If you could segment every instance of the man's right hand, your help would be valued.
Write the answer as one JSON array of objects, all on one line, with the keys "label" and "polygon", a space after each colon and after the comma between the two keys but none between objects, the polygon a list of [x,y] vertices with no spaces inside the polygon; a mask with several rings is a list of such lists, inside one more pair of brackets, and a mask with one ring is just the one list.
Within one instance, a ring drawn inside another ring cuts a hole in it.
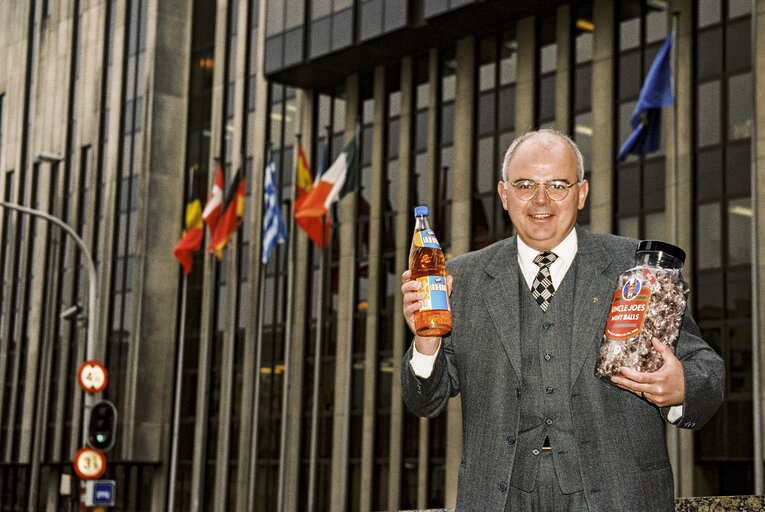
[{"label": "man's right hand", "polygon": [[[402,275],[402,284],[401,288],[403,295],[403,312],[405,320],[410,330],[414,335],[414,339],[417,351],[424,355],[432,355],[436,353],[440,344],[440,337],[422,337],[417,335],[415,330],[414,313],[421,308],[420,300],[427,297],[426,292],[420,292],[420,286],[418,282],[412,279],[410,270],[406,270]],[[453,277],[448,274],[447,279],[447,294],[451,296]]]}]

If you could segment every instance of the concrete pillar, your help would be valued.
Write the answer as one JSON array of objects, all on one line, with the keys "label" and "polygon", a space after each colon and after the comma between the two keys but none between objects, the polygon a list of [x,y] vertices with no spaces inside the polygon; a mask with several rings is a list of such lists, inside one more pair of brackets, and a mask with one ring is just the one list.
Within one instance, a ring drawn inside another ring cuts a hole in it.
[{"label": "concrete pillar", "polygon": [[[409,55],[401,61],[401,110],[399,128],[399,171],[397,215],[395,221],[395,230],[396,248],[395,267],[397,272],[403,272],[408,266],[408,249],[410,242],[409,224],[410,220],[409,190],[412,185],[411,177],[413,168],[412,151],[412,142],[414,135],[412,128],[416,109],[414,105],[414,60]],[[405,322],[402,314],[403,306],[403,296],[400,292],[395,294],[393,346],[393,374],[391,394],[390,445],[388,485],[388,510],[400,510],[401,494],[401,476],[403,472],[402,451],[404,433],[403,428],[405,409],[402,397],[400,378],[402,362],[400,357],[406,350],[411,340],[411,336],[405,336]],[[419,468],[418,489],[424,489],[427,484],[427,478],[422,478],[424,465],[420,464]]]},{"label": "concrete pillar", "polygon": [[[214,298],[217,291],[216,282],[217,266],[213,256],[207,255],[205,258],[201,324],[197,382],[194,434],[194,450],[192,468],[191,495],[191,512],[199,512],[204,505],[205,481],[216,476],[206,474],[207,426],[209,409],[208,398],[210,387],[211,361],[215,312]],[[221,135],[222,121],[225,114],[222,100],[226,86],[225,66],[227,29],[227,0],[217,0],[215,36],[214,66],[210,124],[211,128],[208,184],[214,182],[217,165],[216,157],[222,157]],[[202,244],[210,242],[208,237]],[[257,440],[257,429],[253,433]]]},{"label": "concrete pillar", "polygon": [[[455,256],[469,252],[472,232],[472,188],[474,141],[475,67],[475,38],[471,36],[459,40],[456,47],[457,69],[457,90],[455,99],[453,177],[452,208],[452,232],[448,235],[451,240],[451,253]],[[446,506],[456,506],[458,471],[461,459],[462,441],[462,413],[460,396],[450,399],[446,412],[447,416],[446,436]]]},{"label": "concrete pillar", "polygon": [[[330,508],[332,512],[345,512],[348,491],[348,477],[351,375],[353,337],[363,333],[353,333],[353,314],[355,307],[356,214],[356,192],[347,195],[339,204],[340,212],[340,255],[338,307],[338,331],[336,343],[336,358],[332,456],[332,463]],[[359,75],[351,75],[346,80],[346,90],[345,131],[344,144],[350,140],[355,132],[359,113]]]},{"label": "concrete pillar", "polygon": [[[251,195],[248,199],[251,203],[248,213],[250,220],[249,248],[248,261],[250,266],[246,294],[250,308],[246,326],[246,339],[243,372],[244,380],[242,389],[239,469],[237,477],[238,492],[235,507],[237,511],[250,511],[254,506],[249,500],[255,489],[257,473],[255,462],[259,438],[258,425],[258,405],[260,374],[260,336],[261,320],[259,316],[261,299],[260,290],[263,278],[261,270],[262,239],[263,175],[266,159],[265,144],[269,111],[268,83],[265,79],[262,68],[258,66],[255,78],[255,104],[253,130],[247,145],[253,148],[253,182],[251,186]],[[262,63],[265,33],[264,25],[266,4],[261,1],[257,15],[260,22],[258,32],[257,61]],[[205,298],[211,293],[206,282]],[[198,396],[198,401],[208,399]],[[212,184],[213,175],[207,181]],[[214,172],[214,166],[210,168]]]},{"label": "concrete pillar", "polygon": [[[291,216],[284,221],[290,226],[290,242],[294,256],[290,264],[295,276],[293,280],[293,312],[291,320],[291,338],[288,352],[285,356],[285,388],[286,406],[283,411],[282,426],[282,457],[280,463],[282,511],[298,510],[300,488],[303,484],[300,478],[301,467],[303,459],[307,454],[302,453],[301,437],[306,403],[304,396],[304,374],[306,343],[310,338],[309,329],[310,325],[309,314],[311,297],[304,293],[305,283],[309,283],[312,277],[311,256],[313,244],[309,238],[295,222]],[[296,111],[301,122],[298,127],[307,161],[311,161],[314,136],[312,122],[314,111],[313,91],[297,90]],[[299,156],[299,149],[296,143],[294,160],[296,170]],[[312,175],[315,175],[318,169],[313,169]],[[292,183],[298,182],[293,178]]]},{"label": "concrete pillar", "polygon": [[[238,323],[237,312],[241,310],[239,306],[239,253],[234,249],[240,241],[240,235],[234,235],[223,257],[228,261],[224,268],[226,273],[225,303],[229,305],[225,313],[225,331],[221,359],[220,402],[217,421],[216,462],[213,505],[216,510],[224,510],[229,502],[229,485],[231,452],[232,408],[235,395],[234,382],[236,371],[236,354]],[[246,48],[249,42],[247,37],[236,37],[236,47],[229,47],[227,56],[228,67],[234,70],[233,105],[238,106],[244,105],[248,72],[246,54]],[[241,135],[246,129],[246,109],[234,108],[233,135],[226,144],[231,146],[231,174],[226,176],[226,183],[230,183],[234,175],[240,168],[244,173],[243,139]],[[239,10],[236,16],[238,34],[247,34],[249,2],[240,2],[229,5],[237,6]],[[262,183],[262,170],[253,168],[252,177],[253,183]],[[246,333],[251,336],[243,344],[247,345],[254,344],[254,333]],[[237,462],[241,472],[242,466],[246,464],[246,459],[239,458]],[[222,10],[218,14],[225,18],[230,16],[227,7],[224,14]],[[225,69],[225,62],[221,61],[221,68]],[[224,76],[224,84],[229,80]],[[258,190],[257,185],[250,190]],[[255,375],[260,375],[256,368]]]},{"label": "concrete pillar", "polygon": [[515,115],[515,131],[516,137],[536,127],[536,89],[535,85],[536,75],[536,64],[537,56],[535,19],[533,16],[521,19],[517,22],[516,27],[518,46]]},{"label": "concrete pillar", "polygon": [[614,135],[617,131],[614,120],[615,110],[613,94],[615,61],[614,3],[606,0],[594,0],[593,11],[594,32],[593,37],[592,92],[592,105],[597,107],[592,110],[593,131],[592,144],[592,168],[589,197],[591,216],[590,224],[592,231],[610,233],[613,229],[613,171],[615,163],[614,142]]},{"label": "concrete pillar", "polygon": [[760,417],[754,420],[760,422],[761,430],[763,419],[762,412],[765,408],[765,390],[762,370],[765,366],[765,307],[765,239],[765,163],[765,51],[761,51],[765,46],[765,0],[757,0],[752,3],[755,7],[756,25],[754,37],[757,51],[753,57],[754,68],[752,72],[754,82],[753,87],[755,94],[753,109],[753,171],[756,177],[756,187],[753,191],[755,203],[754,213],[756,230],[752,242],[756,248],[757,261],[752,263],[756,266],[756,286],[752,290],[755,307],[753,316],[757,321],[754,341],[760,348],[759,360],[760,380],[753,385],[759,385],[760,393]]},{"label": "concrete pillar", "polygon": [[[427,187],[427,205],[436,205],[438,166],[439,156],[437,131],[439,127],[438,123],[440,104],[440,95],[441,84],[439,51],[432,48],[429,53],[428,69],[429,91],[428,124],[427,154],[428,172],[426,179]],[[429,483],[428,476],[429,472],[430,420],[421,417],[419,427],[418,454],[418,482],[422,484],[418,494],[418,506],[425,507]],[[407,240],[411,241],[412,232],[407,234]],[[448,476],[445,484],[448,488]],[[413,182],[410,186],[417,186]],[[408,343],[413,339],[409,338]]]},{"label": "concrete pillar", "polygon": [[573,58],[572,54],[571,17],[571,8],[570,3],[557,7],[556,24],[557,64],[556,89],[556,129],[573,137],[573,126],[571,98],[573,69],[572,68]]},{"label": "concrete pillar", "polygon": [[[686,249],[692,247],[694,210],[693,191],[693,154],[694,150],[693,129],[694,114],[693,103],[693,43],[694,37],[693,28],[694,2],[690,0],[674,0],[668,13],[677,12],[678,34],[673,42],[677,63],[674,68],[675,105],[667,109],[667,120],[665,144],[666,150],[666,221],[671,242]],[[694,434],[690,430],[668,427],[667,432],[667,442],[673,467],[677,496],[693,496],[694,450]],[[689,282],[693,282],[692,258],[683,269],[684,278]],[[668,23],[671,29],[674,15],[668,14]]]},{"label": "concrete pillar", "polygon": [[374,68],[373,98],[374,102],[371,181],[370,186],[370,208],[367,312],[366,333],[356,333],[356,336],[363,336],[365,340],[364,382],[361,459],[360,510],[364,512],[372,511],[372,499],[374,484],[374,458],[377,380],[378,371],[377,342],[379,335],[380,292],[385,274],[376,270],[381,268],[383,197],[382,190],[385,185],[383,181],[384,170],[387,166],[385,146],[385,131],[387,123],[386,108],[386,85],[385,66],[379,65]]}]

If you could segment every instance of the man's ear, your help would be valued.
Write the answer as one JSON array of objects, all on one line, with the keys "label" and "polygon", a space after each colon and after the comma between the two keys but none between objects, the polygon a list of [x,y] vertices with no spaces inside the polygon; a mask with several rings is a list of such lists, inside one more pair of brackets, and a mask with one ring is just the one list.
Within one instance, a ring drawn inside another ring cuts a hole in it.
[{"label": "man's ear", "polygon": [[580,210],[584,208],[586,200],[589,190],[589,184],[587,180],[583,180],[579,183],[578,192],[578,209]]},{"label": "man's ear", "polygon": [[498,182],[497,190],[500,198],[504,209],[508,211],[507,198],[507,191],[506,182],[502,181]]}]

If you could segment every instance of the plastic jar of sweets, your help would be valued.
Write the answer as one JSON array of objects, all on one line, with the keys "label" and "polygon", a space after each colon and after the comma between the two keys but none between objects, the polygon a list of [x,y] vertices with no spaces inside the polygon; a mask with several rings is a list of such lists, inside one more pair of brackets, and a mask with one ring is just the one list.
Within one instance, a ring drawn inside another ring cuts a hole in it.
[{"label": "plastic jar of sweets", "polygon": [[639,243],[635,255],[635,266],[621,274],[612,302],[600,349],[595,376],[608,380],[611,376],[619,374],[624,366],[643,372],[652,372],[662,367],[664,360],[652,345],[652,338],[656,337],[674,352],[686,307],[689,290],[687,283],[680,277],[685,258],[685,252],[676,246],[660,241],[645,240]]}]

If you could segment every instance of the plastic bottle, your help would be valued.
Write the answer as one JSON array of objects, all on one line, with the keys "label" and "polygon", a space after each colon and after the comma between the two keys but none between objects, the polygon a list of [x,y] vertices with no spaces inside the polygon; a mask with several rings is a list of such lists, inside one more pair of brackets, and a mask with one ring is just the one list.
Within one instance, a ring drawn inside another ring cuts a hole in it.
[{"label": "plastic bottle", "polygon": [[601,346],[595,376],[608,380],[613,375],[618,375],[624,366],[643,372],[652,372],[662,367],[664,360],[652,345],[652,339],[656,337],[674,352],[686,305],[689,287],[680,274],[685,258],[685,252],[676,246],[660,241],[644,240],[639,243],[635,255],[635,266],[621,274],[612,303]]},{"label": "plastic bottle", "polygon": [[451,331],[452,320],[447,291],[445,258],[439,243],[429,223],[429,211],[427,206],[417,206],[414,211],[415,219],[415,227],[409,257],[409,268],[413,278],[420,283],[420,291],[428,294],[427,298],[421,300],[421,309],[414,313],[415,328],[418,335],[423,336],[443,336]]}]

